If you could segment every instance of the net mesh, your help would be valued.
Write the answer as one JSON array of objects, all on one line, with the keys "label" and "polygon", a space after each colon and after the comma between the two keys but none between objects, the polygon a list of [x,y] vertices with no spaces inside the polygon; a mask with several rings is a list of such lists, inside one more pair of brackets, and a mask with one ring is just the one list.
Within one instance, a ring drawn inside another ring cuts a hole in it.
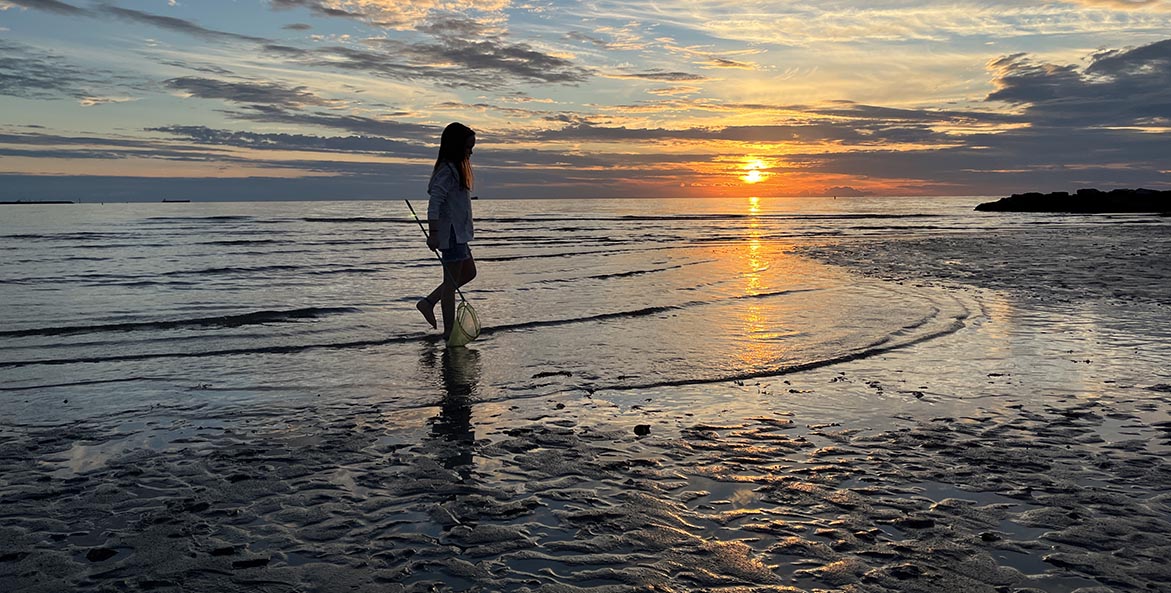
[{"label": "net mesh", "polygon": [[463,346],[477,338],[480,332],[481,328],[475,309],[468,302],[461,301],[456,310],[454,326],[449,336],[448,343],[449,346]]}]

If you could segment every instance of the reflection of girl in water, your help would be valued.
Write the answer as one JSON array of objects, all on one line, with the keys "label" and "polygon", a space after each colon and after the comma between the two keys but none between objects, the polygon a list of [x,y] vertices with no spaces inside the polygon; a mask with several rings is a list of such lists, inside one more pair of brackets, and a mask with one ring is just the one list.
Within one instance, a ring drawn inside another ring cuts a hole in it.
[{"label": "reflection of girl in water", "polygon": [[470,191],[474,182],[470,161],[476,138],[474,131],[460,123],[451,123],[444,130],[441,137],[439,152],[428,187],[429,201],[427,217],[429,226],[427,245],[431,250],[439,250],[444,268],[443,280],[429,295],[418,301],[417,307],[429,324],[434,328],[438,326],[433,310],[436,303],[440,303],[444,326],[443,337],[448,338],[453,325],[455,309],[455,290],[476,277],[476,266],[468,245],[473,236],[473,227]]},{"label": "reflection of girl in water", "polygon": [[442,382],[445,392],[438,416],[432,420],[432,435],[443,442],[440,449],[440,455],[443,465],[449,469],[464,468],[469,470],[473,462],[473,451],[475,435],[471,422],[473,396],[479,381],[480,367],[479,353],[475,350],[463,348],[446,348],[441,352]]}]

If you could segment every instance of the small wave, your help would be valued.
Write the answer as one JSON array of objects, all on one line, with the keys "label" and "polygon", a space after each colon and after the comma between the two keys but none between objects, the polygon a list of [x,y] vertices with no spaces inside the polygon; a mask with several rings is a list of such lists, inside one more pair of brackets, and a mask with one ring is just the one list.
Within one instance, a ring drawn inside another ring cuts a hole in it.
[{"label": "small wave", "polygon": [[665,380],[636,384],[594,385],[590,388],[595,391],[624,391],[742,381],[787,375],[867,358],[906,348],[958,332],[966,326],[967,319],[970,315],[968,311],[955,315],[947,325],[905,341],[895,341],[894,337],[910,333],[914,330],[925,326],[936,317],[937,311],[931,315],[901,328],[882,338],[855,351],[836,356],[752,372],[722,374],[714,377],[699,377],[671,380]]},{"label": "small wave", "polygon": [[0,362],[0,368],[12,368],[42,365],[61,365],[87,363],[123,362],[175,358],[201,358],[238,355],[265,354],[291,354],[314,350],[331,349],[358,349],[428,339],[437,341],[441,339],[437,334],[413,334],[383,339],[321,344],[309,344],[240,348],[210,351],[190,352],[148,353],[97,357],[83,357],[64,359],[50,359],[4,362]]},{"label": "small wave", "polygon": [[289,241],[280,241],[273,239],[240,239],[238,240],[220,240],[194,243],[198,245],[215,245],[219,246],[242,245],[266,244],[285,243]]},{"label": "small wave", "polygon": [[394,217],[306,217],[301,219],[306,222],[315,223],[399,223],[414,222],[412,218]]},{"label": "small wave", "polygon": [[180,281],[176,280],[168,281],[144,280],[130,280],[128,281],[91,281],[85,284],[88,286],[97,286],[140,287],[155,287],[159,286],[174,287],[182,287],[197,286],[201,283],[193,281]]},{"label": "small wave", "polygon": [[[278,265],[243,267],[218,267],[188,270],[176,270],[137,275],[94,273],[86,273],[69,276],[52,276],[0,279],[0,283],[21,284],[72,284],[79,281],[94,285],[125,286],[182,286],[194,284],[195,280],[184,281],[179,279],[212,276],[249,275],[282,272],[302,272],[309,275],[367,274],[382,272],[382,268],[362,267],[325,267],[282,264]],[[246,255],[248,252],[237,252],[232,255]],[[300,251],[286,251],[285,254],[302,252]]]},{"label": "small wave", "polygon": [[536,254],[527,253],[522,255],[508,256],[496,256],[476,257],[477,261],[486,262],[502,262],[533,259],[560,258],[600,255],[612,255],[636,252],[640,253],[661,250],[674,250],[675,246],[650,246],[640,245],[636,247],[617,249],[605,249],[590,251],[577,250],[569,252],[563,252]]},{"label": "small wave", "polygon": [[30,385],[26,386],[4,387],[0,387],[0,392],[7,392],[37,390],[51,388],[83,386],[102,384],[129,382],[152,382],[171,381],[171,379],[155,377],[129,377],[127,378],[80,381],[61,383]]},{"label": "small wave", "polygon": [[258,273],[296,270],[303,269],[303,266],[282,264],[277,265],[246,267],[221,267],[207,268],[196,270],[182,270],[160,273],[159,276],[174,276],[207,275],[233,274],[244,273]]},{"label": "small wave", "polygon": [[694,300],[672,305],[655,306],[632,310],[604,313],[594,315],[561,319],[532,321],[488,327],[482,329],[481,335],[490,335],[497,332],[515,331],[537,327],[549,327],[618,319],[643,317],[700,306],[709,305],[720,302],[753,299],[761,299],[819,291],[820,289],[811,288],[790,290],[774,291],[743,295],[739,295],[715,300]]},{"label": "small wave", "polygon": [[235,327],[257,324],[283,322],[301,319],[313,319],[333,314],[358,312],[357,309],[345,307],[311,307],[284,311],[276,310],[268,310],[236,315],[179,320],[125,323],[84,326],[72,326],[0,331],[0,336],[8,337],[55,336],[75,335],[93,333],[180,329],[194,327]]},{"label": "small wave", "polygon": [[697,261],[657,268],[653,268],[637,270],[631,270],[622,272],[584,276],[580,278],[557,278],[539,281],[541,284],[560,283],[569,283],[578,282],[584,279],[591,280],[605,280],[610,279],[632,277],[674,270],[682,269],[687,266],[709,263],[717,260],[701,260]]},{"label": "small wave", "polygon": [[218,267],[193,270],[179,270],[161,273],[156,276],[171,277],[180,277],[249,274],[276,272],[301,271],[307,274],[314,275],[332,275],[357,273],[362,274],[380,272],[380,269],[365,267],[326,267],[281,264],[277,265],[246,267]]},{"label": "small wave", "polygon": [[8,239],[31,240],[35,240],[49,237],[52,235],[30,234],[0,234],[0,239]]},{"label": "small wave", "polygon": [[[334,350],[363,348],[415,341],[421,339],[439,340],[439,335],[413,333],[374,340],[344,342],[256,347],[196,352],[146,353],[125,355],[0,362],[0,368],[9,368],[42,365],[62,365],[80,363],[120,362],[172,358],[194,358],[250,354],[289,354],[322,349]],[[534,321],[501,325],[485,328],[481,332],[481,336],[540,327],[549,327],[630,318],[642,317],[730,300],[770,298],[778,296],[817,291],[819,289],[801,289],[795,290],[768,292],[730,297],[713,301],[691,301],[673,305],[658,306],[572,318]],[[149,324],[149,329],[157,329],[157,322]],[[207,318],[216,321],[221,321],[226,318]],[[108,329],[106,331],[125,331],[120,329]],[[62,335],[41,333],[31,335]],[[337,311],[352,311],[352,309],[337,309]],[[22,331],[47,331],[43,330],[17,330]],[[263,323],[268,321],[255,321],[255,323]],[[109,326],[115,328],[122,326]]]},{"label": "small wave", "polygon": [[150,217],[146,219],[147,221],[170,222],[174,221],[195,222],[199,222],[206,221],[211,222],[234,221],[241,221],[254,220],[255,217],[243,215],[219,215],[215,216],[198,217],[196,216],[186,217]]}]

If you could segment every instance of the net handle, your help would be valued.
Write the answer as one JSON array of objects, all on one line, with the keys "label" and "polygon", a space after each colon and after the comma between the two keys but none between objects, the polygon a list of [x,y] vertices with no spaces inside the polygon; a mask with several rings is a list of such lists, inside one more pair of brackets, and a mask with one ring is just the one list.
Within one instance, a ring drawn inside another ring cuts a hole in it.
[{"label": "net handle", "polygon": [[[443,262],[442,257],[438,252],[433,250],[439,260],[444,273],[445,280],[450,280],[460,298],[460,302],[467,302],[454,278],[449,278],[450,275],[445,262]],[[418,224],[426,239],[429,239],[429,234],[422,222],[417,215],[413,207],[408,199],[404,199],[414,218]]]}]

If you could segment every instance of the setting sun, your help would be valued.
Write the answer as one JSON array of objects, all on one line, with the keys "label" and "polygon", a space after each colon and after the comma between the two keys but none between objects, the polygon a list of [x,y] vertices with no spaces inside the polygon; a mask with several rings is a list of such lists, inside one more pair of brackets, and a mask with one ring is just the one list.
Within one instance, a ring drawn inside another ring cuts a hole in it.
[{"label": "setting sun", "polygon": [[759,160],[754,160],[747,163],[744,167],[748,172],[741,176],[741,178],[745,183],[754,184],[764,180],[766,176],[759,170],[765,167],[765,164]]}]

